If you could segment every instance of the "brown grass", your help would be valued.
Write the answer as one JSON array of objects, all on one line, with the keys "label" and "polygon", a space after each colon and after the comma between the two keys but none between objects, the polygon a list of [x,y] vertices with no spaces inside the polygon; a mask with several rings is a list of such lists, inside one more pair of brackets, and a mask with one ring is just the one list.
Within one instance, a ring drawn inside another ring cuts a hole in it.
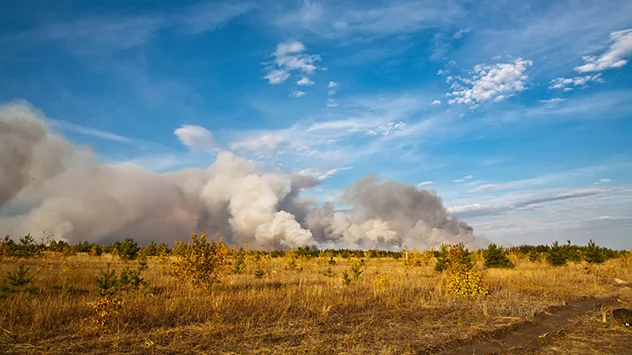
[{"label": "brown grass", "polygon": [[[253,261],[245,274],[228,276],[228,281],[216,287],[210,292],[176,280],[163,273],[157,259],[150,259],[149,268],[142,273],[149,286],[144,289],[122,293],[123,306],[104,327],[90,321],[93,314],[91,303],[99,300],[94,276],[110,262],[117,271],[134,262],[125,263],[108,255],[97,257],[82,255],[63,257],[50,254],[43,259],[0,260],[0,276],[16,269],[19,262],[31,266],[38,292],[34,294],[15,294],[0,300],[0,352],[29,353],[287,353],[374,353],[387,354],[416,353],[455,339],[467,339],[482,331],[489,331],[530,318],[551,305],[558,305],[583,296],[618,297],[625,304],[632,305],[631,288],[614,285],[614,277],[632,282],[632,269],[615,259],[600,265],[572,264],[557,268],[515,257],[516,269],[483,271],[485,285],[489,287],[489,295],[469,298],[447,295],[442,282],[443,274],[433,271],[433,265],[407,268],[394,259],[366,259],[367,270],[349,285],[341,284],[342,275],[357,259],[338,259],[335,265],[328,265],[329,257],[296,260],[302,270],[287,268],[288,260],[272,259],[265,263],[266,275],[261,279],[255,279]],[[324,275],[330,266],[334,277]]]}]

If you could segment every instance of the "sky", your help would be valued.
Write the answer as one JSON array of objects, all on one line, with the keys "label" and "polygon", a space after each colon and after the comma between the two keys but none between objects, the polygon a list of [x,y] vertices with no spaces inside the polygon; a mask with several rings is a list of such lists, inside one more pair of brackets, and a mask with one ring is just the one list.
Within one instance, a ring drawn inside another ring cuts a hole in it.
[{"label": "sky", "polygon": [[570,240],[581,245],[591,239],[610,247],[632,249],[632,62],[632,2],[616,0],[588,1],[407,1],[165,1],[30,1],[5,3],[0,14],[0,104],[25,101],[42,112],[59,132],[75,145],[90,147],[106,164],[132,163],[157,172],[209,166],[225,150],[254,161],[260,170],[317,176],[323,182],[305,193],[320,202],[330,201],[340,210],[347,208],[339,196],[344,187],[371,173],[436,192],[452,215],[459,217],[488,239],[505,245],[536,244]]}]

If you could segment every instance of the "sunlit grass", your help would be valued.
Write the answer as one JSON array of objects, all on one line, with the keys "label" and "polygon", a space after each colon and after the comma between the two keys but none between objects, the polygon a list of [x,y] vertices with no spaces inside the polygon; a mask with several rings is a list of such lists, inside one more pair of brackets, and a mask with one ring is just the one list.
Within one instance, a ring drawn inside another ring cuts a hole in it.
[{"label": "sunlit grass", "polygon": [[[7,259],[0,261],[0,275],[16,270],[19,263],[29,266],[37,292],[13,294],[0,300],[0,349],[28,353],[62,351],[111,353],[152,349],[157,352],[210,351],[308,353],[338,352],[355,353],[371,352],[398,353],[422,349],[458,338],[467,338],[479,332],[528,319],[549,306],[558,305],[583,296],[615,296],[627,303],[632,300],[631,288],[615,284],[614,278],[632,281],[632,268],[618,258],[599,265],[574,262],[559,268],[513,256],[514,269],[484,269],[480,258],[474,263],[482,270],[483,284],[489,291],[488,295],[472,297],[451,296],[446,289],[445,274],[434,270],[434,259],[411,267],[404,259],[366,258],[357,279],[353,270],[359,268],[360,259],[325,256],[310,258],[292,255],[281,258],[247,258],[242,273],[228,273],[222,282],[213,286],[211,291],[169,276],[167,269],[175,257],[149,257],[148,268],[141,274],[148,286],[118,293],[123,305],[103,324],[94,321],[94,303],[100,299],[94,277],[109,264],[118,272],[126,266],[135,267],[136,261],[124,262],[107,254],[96,256],[81,254],[72,256],[50,253],[39,259]],[[351,281],[346,285],[342,282],[345,271]],[[265,273],[259,279],[254,275],[259,268]]]}]

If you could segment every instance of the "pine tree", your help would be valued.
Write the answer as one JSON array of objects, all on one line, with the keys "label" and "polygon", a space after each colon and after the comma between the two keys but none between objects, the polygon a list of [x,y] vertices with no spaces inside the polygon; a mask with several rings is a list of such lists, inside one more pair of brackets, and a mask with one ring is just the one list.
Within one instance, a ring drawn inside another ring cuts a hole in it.
[{"label": "pine tree", "polygon": [[488,247],[484,254],[485,263],[484,261],[485,267],[490,268],[511,268],[515,266],[508,258],[504,249],[493,243],[488,246]]},{"label": "pine tree", "polygon": [[590,239],[587,246],[584,251],[584,259],[589,263],[594,263],[599,264],[605,262],[605,256],[603,250],[598,246]]},{"label": "pine tree", "polygon": [[546,260],[550,265],[555,266],[561,266],[566,265],[567,261],[566,255],[563,249],[556,240],[552,245],[546,256]]}]

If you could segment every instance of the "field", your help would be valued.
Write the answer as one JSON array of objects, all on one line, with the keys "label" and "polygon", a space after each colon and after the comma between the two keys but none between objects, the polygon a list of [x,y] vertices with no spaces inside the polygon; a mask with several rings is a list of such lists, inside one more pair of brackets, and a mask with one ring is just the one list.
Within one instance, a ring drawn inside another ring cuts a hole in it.
[{"label": "field", "polygon": [[178,256],[150,257],[140,275],[144,282],[114,291],[112,296],[100,296],[95,278],[110,266],[118,275],[122,269],[137,270],[139,261],[127,261],[108,253],[98,256],[81,253],[73,255],[45,251],[41,257],[22,258],[6,257],[0,260],[0,276],[15,272],[19,265],[25,265],[33,279],[0,298],[0,352],[31,354],[43,353],[162,354],[200,353],[357,354],[507,353],[580,354],[625,354],[632,345],[632,330],[615,322],[608,312],[614,308],[632,307],[632,288],[614,279],[632,281],[631,257],[624,255],[595,265],[582,261],[554,267],[542,260],[532,261],[525,255],[508,254],[515,267],[506,269],[485,268],[481,253],[472,253],[474,268],[481,271],[483,294],[475,296],[451,295],[448,289],[445,272],[435,271],[436,259],[427,253],[417,253],[420,262],[411,263],[407,258],[334,256],[325,253],[312,257],[289,253],[278,257],[229,251],[228,264],[210,289],[170,275]]}]

